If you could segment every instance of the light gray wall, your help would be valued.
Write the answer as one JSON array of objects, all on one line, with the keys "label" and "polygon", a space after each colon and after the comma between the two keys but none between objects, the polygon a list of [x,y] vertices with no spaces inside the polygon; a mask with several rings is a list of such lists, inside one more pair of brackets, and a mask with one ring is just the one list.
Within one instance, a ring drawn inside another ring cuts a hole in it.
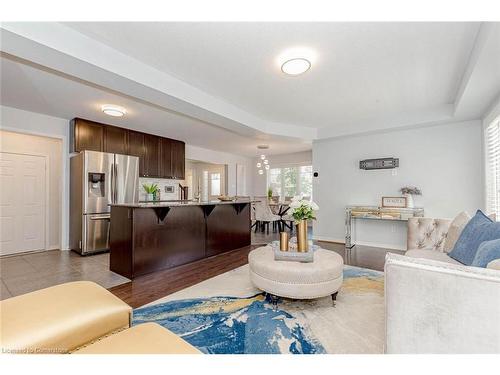
[{"label": "light gray wall", "polygon": [[[400,196],[398,190],[404,185],[414,185],[422,189],[423,195],[415,200],[416,205],[425,207],[425,216],[451,218],[464,209],[473,214],[477,208],[483,208],[482,151],[482,133],[480,120],[382,133],[318,141],[313,144],[313,169],[319,173],[319,177],[313,179],[314,199],[320,206],[314,226],[314,238],[335,241],[344,241],[344,210],[346,205],[354,204],[365,205],[380,205],[382,196]],[[357,243],[384,247],[406,249],[406,222],[395,222],[358,220],[355,233]],[[400,161],[400,167],[395,170],[385,170],[365,171],[359,169],[359,160],[380,157],[397,157]]]}]

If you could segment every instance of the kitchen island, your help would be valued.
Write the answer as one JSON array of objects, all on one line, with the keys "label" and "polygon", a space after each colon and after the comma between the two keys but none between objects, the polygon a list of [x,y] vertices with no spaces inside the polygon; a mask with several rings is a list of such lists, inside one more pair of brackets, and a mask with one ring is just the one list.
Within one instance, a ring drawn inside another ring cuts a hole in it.
[{"label": "kitchen island", "polygon": [[156,271],[174,267],[250,245],[251,241],[251,221],[250,216],[251,200],[240,200],[231,202],[211,201],[207,202],[185,201],[150,203],[111,204],[110,231],[110,270],[130,279]]}]

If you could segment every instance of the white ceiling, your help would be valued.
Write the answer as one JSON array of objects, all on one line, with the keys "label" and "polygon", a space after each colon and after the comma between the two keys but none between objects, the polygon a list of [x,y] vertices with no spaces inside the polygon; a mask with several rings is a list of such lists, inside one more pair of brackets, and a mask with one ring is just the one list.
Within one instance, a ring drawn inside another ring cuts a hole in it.
[{"label": "white ceiling", "polygon": [[[256,115],[271,121],[317,128],[334,127],[339,123],[350,123],[372,118],[434,107],[453,102],[479,27],[479,23],[69,23],[70,27],[131,56]],[[311,70],[302,76],[290,77],[283,74],[275,61],[280,53],[294,46],[305,46],[317,52],[317,59]]]},{"label": "white ceiling", "polygon": [[[246,137],[212,125],[144,103],[62,76],[44,69],[1,56],[0,61],[1,90],[0,95],[2,105],[28,110],[70,120],[77,117],[165,136],[186,141],[190,144],[216,150],[224,151],[251,157],[258,153],[257,144],[270,144],[271,154],[303,151],[311,148],[310,142],[305,142],[295,139],[289,140],[282,137],[274,137],[263,135],[252,137]],[[100,106],[105,103],[119,103],[127,109],[127,115],[121,118],[111,117],[101,112]]]},{"label": "white ceiling", "polygon": [[[77,115],[101,121],[111,119],[97,112],[99,100],[112,100],[131,109],[131,115],[118,121],[130,127],[149,127],[151,132],[174,136],[200,146],[247,155],[257,155],[255,145],[266,137],[273,153],[295,152],[310,148],[311,140],[424,124],[480,118],[500,92],[500,23],[244,23],[13,23],[1,26],[2,50],[10,59],[2,69],[3,104],[69,118]],[[315,51],[316,57],[311,70],[295,78],[284,75],[276,61],[277,56],[291,47],[306,47]]]}]

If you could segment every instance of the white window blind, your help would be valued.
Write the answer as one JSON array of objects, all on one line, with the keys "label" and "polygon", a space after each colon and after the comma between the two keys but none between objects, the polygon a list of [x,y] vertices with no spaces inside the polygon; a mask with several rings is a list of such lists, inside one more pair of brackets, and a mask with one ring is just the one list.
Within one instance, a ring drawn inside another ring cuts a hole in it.
[{"label": "white window blind", "polygon": [[486,208],[488,213],[495,213],[499,218],[500,214],[500,118],[497,118],[488,126],[485,132],[486,170]]}]

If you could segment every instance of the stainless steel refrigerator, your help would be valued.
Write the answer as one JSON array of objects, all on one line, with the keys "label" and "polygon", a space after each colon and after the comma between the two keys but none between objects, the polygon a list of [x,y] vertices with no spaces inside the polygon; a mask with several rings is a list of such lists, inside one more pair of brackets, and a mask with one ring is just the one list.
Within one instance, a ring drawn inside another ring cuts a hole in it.
[{"label": "stainless steel refrigerator", "polygon": [[116,154],[91,151],[84,151],[70,158],[70,248],[84,255],[109,250],[110,216],[111,208],[108,204],[117,203],[133,203],[138,202],[139,164],[139,157]]}]

